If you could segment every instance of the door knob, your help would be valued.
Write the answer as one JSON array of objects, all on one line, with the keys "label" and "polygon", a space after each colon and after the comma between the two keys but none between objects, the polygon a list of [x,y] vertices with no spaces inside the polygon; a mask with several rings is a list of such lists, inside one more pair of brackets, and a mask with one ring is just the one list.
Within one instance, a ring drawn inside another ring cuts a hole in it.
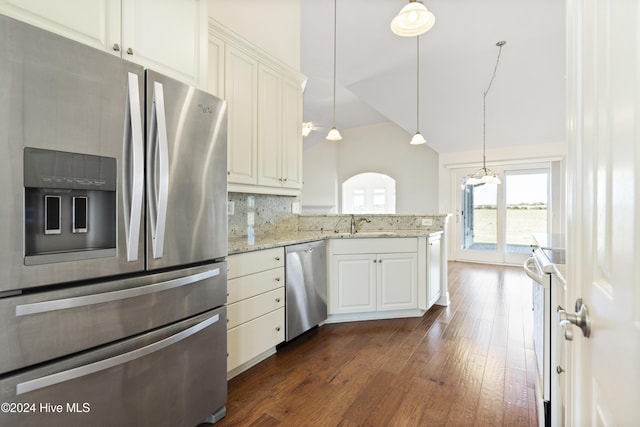
[{"label": "door knob", "polygon": [[580,297],[576,302],[575,309],[577,313],[569,313],[559,306],[558,305],[557,312],[559,325],[564,329],[564,338],[569,341],[573,341],[573,334],[572,325],[578,326],[581,330],[584,337],[587,338],[590,336],[590,324],[588,308],[583,302]]}]

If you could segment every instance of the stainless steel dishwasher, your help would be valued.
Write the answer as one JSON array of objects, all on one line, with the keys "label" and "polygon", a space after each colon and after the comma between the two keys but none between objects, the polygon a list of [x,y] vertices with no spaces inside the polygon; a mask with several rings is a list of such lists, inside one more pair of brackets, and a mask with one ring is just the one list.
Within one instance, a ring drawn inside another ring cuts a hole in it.
[{"label": "stainless steel dishwasher", "polygon": [[286,255],[285,267],[286,271],[286,302],[285,306],[286,318],[286,328],[285,333],[286,341],[289,341],[306,331],[323,322],[327,319],[327,284],[326,241],[317,241],[287,246],[285,247]]}]

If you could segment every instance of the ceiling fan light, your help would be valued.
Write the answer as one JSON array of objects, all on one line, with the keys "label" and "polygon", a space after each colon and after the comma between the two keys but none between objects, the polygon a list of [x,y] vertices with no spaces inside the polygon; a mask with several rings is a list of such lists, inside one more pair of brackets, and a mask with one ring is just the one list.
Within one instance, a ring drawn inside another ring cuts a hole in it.
[{"label": "ceiling fan light", "polygon": [[425,144],[426,142],[425,138],[422,136],[420,132],[416,132],[416,133],[412,138],[410,142],[411,145],[416,145]]},{"label": "ceiling fan light", "polygon": [[326,137],[327,140],[334,141],[338,141],[342,139],[342,137],[340,133],[337,129],[336,127],[333,127],[328,133]]},{"label": "ceiling fan light", "polygon": [[408,37],[417,36],[426,32],[432,28],[435,23],[435,16],[423,4],[413,0],[412,0],[402,8],[398,15],[393,18],[390,25],[392,32],[399,36]]}]

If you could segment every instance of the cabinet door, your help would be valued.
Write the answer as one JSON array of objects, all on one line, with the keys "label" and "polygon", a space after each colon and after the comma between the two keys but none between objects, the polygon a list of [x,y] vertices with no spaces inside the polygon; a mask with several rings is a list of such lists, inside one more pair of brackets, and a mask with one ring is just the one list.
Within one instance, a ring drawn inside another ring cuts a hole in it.
[{"label": "cabinet door", "polygon": [[376,311],[376,259],[375,255],[362,254],[364,255],[337,255],[333,256],[332,268],[331,295],[329,299],[331,303],[330,314],[365,312],[371,312]]},{"label": "cabinet door", "polygon": [[279,73],[266,66],[260,64],[258,70],[258,178],[258,184],[269,186],[282,186],[281,162],[282,118],[282,79]]},{"label": "cabinet door", "polygon": [[122,56],[144,66],[169,75],[179,80],[201,87],[206,88],[207,16],[206,0],[159,1],[155,0],[122,0]]},{"label": "cabinet door", "polygon": [[114,53],[119,56],[120,52],[114,51],[112,48],[115,43],[120,43],[121,25],[121,0],[0,0],[0,13],[96,48]]},{"label": "cabinet door", "polygon": [[428,288],[428,295],[429,307],[435,303],[439,299],[441,294],[440,287],[440,283],[441,279],[440,274],[441,250],[441,239],[428,239],[428,264],[427,268]]},{"label": "cabinet door", "polygon": [[221,98],[225,99],[224,88],[225,76],[224,72],[225,64],[225,41],[209,34],[208,47],[207,87],[207,91],[212,94]]},{"label": "cabinet door", "polygon": [[284,78],[282,88],[282,173],[283,187],[299,189],[302,188],[302,153],[303,149],[302,136],[302,89],[300,84]]},{"label": "cabinet door", "polygon": [[225,95],[228,105],[228,182],[239,184],[257,184],[257,137],[256,133],[257,125],[257,71],[258,65],[256,60],[232,46],[227,45],[225,55]]},{"label": "cabinet door", "polygon": [[390,254],[378,255],[377,264],[377,311],[397,310],[417,308],[417,254],[413,253],[401,253],[397,254]]}]

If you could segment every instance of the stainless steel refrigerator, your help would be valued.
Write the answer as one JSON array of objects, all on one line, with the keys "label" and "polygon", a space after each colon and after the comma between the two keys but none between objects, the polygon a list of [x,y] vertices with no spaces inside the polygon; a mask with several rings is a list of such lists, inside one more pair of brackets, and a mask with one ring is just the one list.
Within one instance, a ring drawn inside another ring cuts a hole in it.
[{"label": "stainless steel refrigerator", "polygon": [[226,284],[227,226],[226,199],[226,102],[202,91],[122,59],[0,15],[0,223],[0,396],[0,425],[128,426],[194,426],[213,414],[223,417],[226,398]]}]

